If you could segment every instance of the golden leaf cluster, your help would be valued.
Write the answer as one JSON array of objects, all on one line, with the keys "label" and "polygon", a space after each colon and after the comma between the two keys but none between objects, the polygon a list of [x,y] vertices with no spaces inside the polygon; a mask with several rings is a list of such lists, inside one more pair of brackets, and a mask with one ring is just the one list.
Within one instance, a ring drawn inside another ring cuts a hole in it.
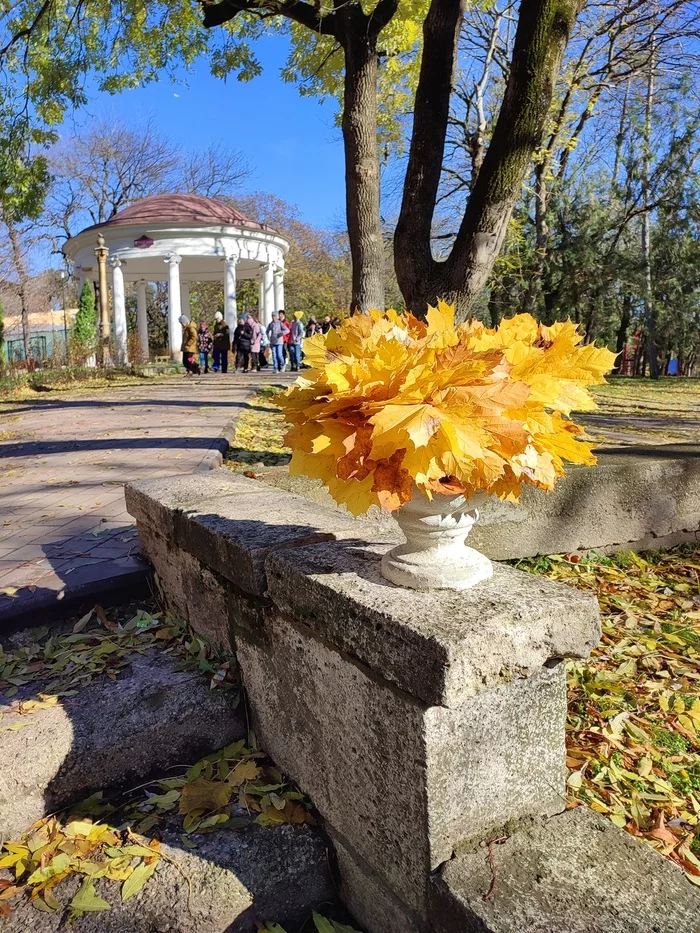
[{"label": "golden leaf cluster", "polygon": [[525,313],[504,321],[494,330],[474,321],[455,326],[453,308],[443,303],[429,309],[426,322],[391,311],[352,316],[337,329],[309,338],[304,343],[305,358],[312,368],[276,400],[291,427],[284,440],[293,451],[289,472],[321,479],[334,498],[358,515],[374,504],[393,511],[411,498],[415,484],[425,495],[462,493],[468,497],[478,491],[517,502],[523,482],[549,491],[564,472],[564,461],[589,465],[596,462],[590,445],[576,438],[583,430],[567,417],[571,411],[596,408],[588,387],[605,382],[603,375],[612,368],[615,355],[606,349],[582,344],[582,336],[571,321],[544,326]]},{"label": "golden leaf cluster", "polygon": [[622,552],[610,557],[594,554],[540,557],[532,561],[521,561],[518,566],[595,594],[601,607],[603,636],[600,644],[586,661],[571,662],[568,667],[567,767],[569,807],[584,804],[644,841],[683,869],[689,881],[700,888],[700,631],[700,595],[697,588],[700,571],[700,545],[694,544],[643,554]]}]

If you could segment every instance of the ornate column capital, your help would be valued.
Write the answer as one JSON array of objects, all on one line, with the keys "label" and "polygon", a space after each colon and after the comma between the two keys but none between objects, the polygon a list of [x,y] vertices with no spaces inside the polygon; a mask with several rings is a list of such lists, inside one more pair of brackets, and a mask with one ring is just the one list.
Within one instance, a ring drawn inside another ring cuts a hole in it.
[{"label": "ornate column capital", "polygon": [[112,269],[121,268],[122,262],[119,256],[114,255],[109,258],[108,262]]},{"label": "ornate column capital", "polygon": [[97,239],[97,246],[94,250],[95,255],[99,262],[104,262],[109,254],[109,249],[106,247],[104,238],[102,234],[103,233],[99,233]]},{"label": "ornate column capital", "polygon": [[179,265],[182,260],[182,256],[175,252],[169,252],[163,261],[171,265]]},{"label": "ornate column capital", "polygon": [[237,252],[231,252],[224,255],[224,261],[227,265],[236,267],[240,260],[240,254]]}]

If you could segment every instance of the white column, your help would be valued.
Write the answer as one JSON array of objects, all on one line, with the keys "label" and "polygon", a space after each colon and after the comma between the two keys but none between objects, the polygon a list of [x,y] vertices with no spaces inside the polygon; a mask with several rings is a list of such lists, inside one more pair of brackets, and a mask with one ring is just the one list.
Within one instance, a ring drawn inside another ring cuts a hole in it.
[{"label": "white column", "polygon": [[147,305],[146,282],[142,280],[137,283],[137,320],[141,357],[143,362],[148,362],[149,356],[148,322],[147,313]]},{"label": "white column", "polygon": [[263,267],[263,304],[265,316],[265,326],[272,320],[272,313],[282,309],[275,307],[274,283],[273,278],[273,269],[272,264],[268,263]]},{"label": "white column", "polygon": [[284,268],[277,265],[274,269],[274,311],[285,310],[284,299]]},{"label": "white column", "polygon": [[165,260],[169,266],[168,291],[168,327],[169,343],[171,360],[177,360],[181,359],[182,328],[178,320],[181,314],[180,276],[179,267],[182,257],[176,253],[169,253]]},{"label": "white column", "polygon": [[117,365],[126,365],[128,361],[127,338],[127,326],[125,304],[125,291],[123,275],[121,265],[121,261],[117,256],[113,256],[109,261],[112,268],[112,289],[113,305],[115,352]]},{"label": "white column", "polygon": [[181,310],[181,314],[186,316],[192,320],[190,297],[190,291],[191,283],[188,281],[181,281],[180,285],[181,295],[180,300]]},{"label": "white column", "polygon": [[262,273],[260,273],[259,280],[259,291],[258,314],[261,325],[266,326],[270,322],[266,319],[265,312],[265,297],[263,277]]},{"label": "white column", "polygon": [[237,324],[237,298],[236,294],[237,286],[236,268],[238,261],[238,255],[227,255],[225,261],[224,305],[225,313],[225,320],[231,330],[232,334]]}]

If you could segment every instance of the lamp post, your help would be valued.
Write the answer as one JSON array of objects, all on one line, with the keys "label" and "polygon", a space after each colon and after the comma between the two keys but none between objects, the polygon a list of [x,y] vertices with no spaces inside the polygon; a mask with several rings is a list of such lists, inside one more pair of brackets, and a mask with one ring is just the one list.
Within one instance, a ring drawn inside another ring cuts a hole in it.
[{"label": "lamp post", "polygon": [[110,365],[110,353],[109,349],[110,335],[109,307],[108,300],[106,262],[110,251],[105,245],[104,236],[99,232],[97,240],[97,247],[93,250],[98,261],[99,279],[99,293],[100,315],[99,326],[100,360],[103,366]]},{"label": "lamp post", "polygon": [[65,270],[61,270],[60,273],[62,292],[63,319],[64,325],[64,352],[66,364],[68,366],[68,341],[67,320],[66,307],[65,286],[65,282],[67,274]]}]

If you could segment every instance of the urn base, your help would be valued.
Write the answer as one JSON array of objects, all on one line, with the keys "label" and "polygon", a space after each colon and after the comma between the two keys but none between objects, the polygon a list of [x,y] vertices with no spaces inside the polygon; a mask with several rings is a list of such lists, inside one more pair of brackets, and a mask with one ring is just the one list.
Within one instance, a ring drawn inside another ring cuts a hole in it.
[{"label": "urn base", "polygon": [[465,545],[461,545],[459,555],[452,550],[440,558],[434,551],[423,551],[402,553],[407,545],[401,545],[384,555],[381,566],[382,574],[387,580],[401,586],[416,589],[468,589],[492,577],[493,567],[490,559],[476,550]]}]

